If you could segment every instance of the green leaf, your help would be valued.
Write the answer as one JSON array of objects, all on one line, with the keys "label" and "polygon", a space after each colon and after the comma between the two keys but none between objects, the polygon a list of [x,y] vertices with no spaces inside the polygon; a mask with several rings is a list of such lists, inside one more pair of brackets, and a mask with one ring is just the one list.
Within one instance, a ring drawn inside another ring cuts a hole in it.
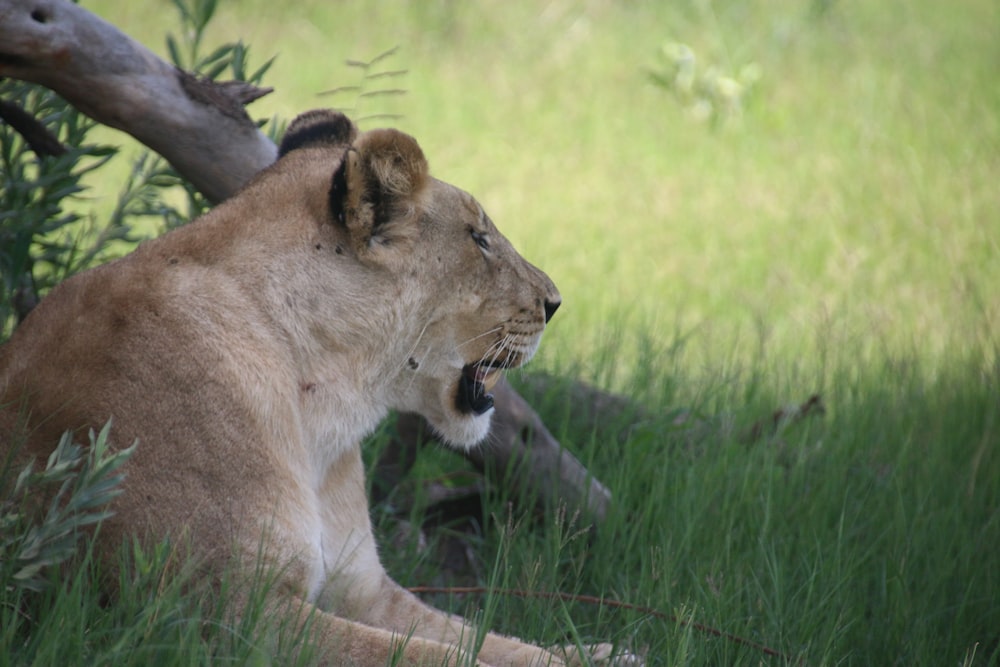
[{"label": "green leaf", "polygon": [[211,20],[215,12],[217,5],[217,0],[196,0],[196,8],[195,6],[196,17],[195,28],[201,33]]},{"label": "green leaf", "polygon": [[200,59],[199,62],[199,69],[221,60],[227,62],[231,60],[234,47],[232,44],[223,44],[207,56]]},{"label": "green leaf", "polygon": [[193,17],[184,0],[172,0],[172,3],[181,15],[182,23],[191,24],[195,23]]},{"label": "green leaf", "polygon": [[251,74],[246,80],[251,83],[258,84],[263,80],[264,75],[268,72],[275,61],[277,56],[273,56],[264,63],[264,64]]},{"label": "green leaf", "polygon": [[185,64],[176,41],[173,36],[168,34],[166,38],[166,43],[172,64],[183,69],[185,68]]},{"label": "green leaf", "polygon": [[227,69],[229,63],[224,61],[216,64],[203,73],[203,76],[211,80],[216,80],[221,73]]}]

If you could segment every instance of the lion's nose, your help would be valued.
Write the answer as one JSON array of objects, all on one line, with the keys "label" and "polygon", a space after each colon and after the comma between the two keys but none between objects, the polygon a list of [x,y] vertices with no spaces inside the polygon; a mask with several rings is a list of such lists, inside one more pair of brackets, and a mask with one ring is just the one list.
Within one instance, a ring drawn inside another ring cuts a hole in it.
[{"label": "lion's nose", "polygon": [[550,320],[555,313],[558,308],[561,304],[561,301],[551,301],[547,299],[544,302],[545,318],[546,324]]}]

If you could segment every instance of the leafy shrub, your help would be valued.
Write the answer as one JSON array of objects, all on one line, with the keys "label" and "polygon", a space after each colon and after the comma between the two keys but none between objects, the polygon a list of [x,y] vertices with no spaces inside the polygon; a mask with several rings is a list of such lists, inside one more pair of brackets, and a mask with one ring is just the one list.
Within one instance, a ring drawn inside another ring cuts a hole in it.
[{"label": "leafy shrub", "polygon": [[83,190],[82,179],[86,174],[105,165],[118,151],[114,147],[88,142],[88,133],[97,125],[52,92],[38,86],[5,79],[0,84],[0,100],[4,101],[5,119],[15,107],[34,118],[57,143],[54,155],[38,155],[41,149],[30,145],[10,122],[0,123],[0,290],[0,338],[9,336],[17,320],[27,313],[40,295],[69,275],[89,265],[113,239],[129,239],[129,230],[122,220],[111,219],[103,228],[88,234],[80,215],[67,205]]},{"label": "leafy shrub", "polygon": [[[98,125],[45,87],[13,80],[0,80],[0,159],[0,341],[8,338],[16,325],[49,289],[69,276],[113,256],[120,241],[126,250],[142,238],[137,231],[139,219],[159,220],[161,232],[182,224],[208,209],[208,201],[159,156],[146,150],[135,160],[108,220],[99,223],[92,214],[80,214],[84,177],[104,167],[120,153],[117,147],[90,142],[89,133]],[[225,74],[231,79],[258,85],[274,60],[248,72],[248,47],[241,42],[224,44],[207,55],[201,55],[203,35],[214,15],[216,0],[173,0],[181,19],[181,38],[167,37],[168,49],[175,64],[213,80]],[[169,193],[182,192],[180,200]]]},{"label": "leafy shrub", "polygon": [[[108,447],[109,421],[98,434],[89,432],[90,447],[85,448],[74,443],[70,431],[64,434],[42,470],[36,471],[33,464],[28,464],[14,479],[9,460],[0,476],[0,577],[5,589],[20,588],[41,591],[48,580],[46,570],[62,563],[74,555],[79,540],[85,531],[111,514],[105,506],[121,492],[119,486],[123,478],[120,468],[131,455],[136,445],[113,453]],[[39,497],[50,499],[45,513],[36,512]]]}]

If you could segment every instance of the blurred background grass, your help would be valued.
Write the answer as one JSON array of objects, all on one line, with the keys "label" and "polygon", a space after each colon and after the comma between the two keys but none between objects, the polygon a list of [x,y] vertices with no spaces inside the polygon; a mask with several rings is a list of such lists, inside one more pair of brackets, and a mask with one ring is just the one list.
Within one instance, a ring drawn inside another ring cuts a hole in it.
[{"label": "blurred background grass", "polygon": [[[688,2],[299,2],[289,8],[261,0],[222,2],[208,38],[222,42],[241,39],[251,46],[252,63],[278,55],[267,81],[278,90],[249,108],[255,117],[290,117],[313,106],[355,106],[355,115],[400,114],[399,120],[372,119],[364,125],[394,124],[418,137],[437,176],[471,190],[522,252],[552,275],[566,298],[542,355],[565,354],[582,365],[606,342],[608,326],[704,340],[692,362],[723,353],[745,359],[766,351],[774,361],[801,363],[833,346],[859,358],[901,348],[941,360],[951,348],[993,347],[993,328],[1000,314],[998,245],[1000,218],[1000,7],[991,0],[967,0],[946,5],[926,0],[867,3],[858,1]],[[697,98],[652,82],[649,71],[669,75],[678,45],[692,54],[697,78],[735,78],[749,67],[760,76],[739,96],[742,113],[701,118],[706,110]],[[164,55],[163,33],[175,10],[166,1],[135,3],[97,0],[86,5]],[[323,97],[320,92],[358,82],[358,70],[344,65],[346,58],[365,60],[399,46],[382,66],[408,72],[387,86],[406,88],[407,95],[357,99],[350,93]]]}]

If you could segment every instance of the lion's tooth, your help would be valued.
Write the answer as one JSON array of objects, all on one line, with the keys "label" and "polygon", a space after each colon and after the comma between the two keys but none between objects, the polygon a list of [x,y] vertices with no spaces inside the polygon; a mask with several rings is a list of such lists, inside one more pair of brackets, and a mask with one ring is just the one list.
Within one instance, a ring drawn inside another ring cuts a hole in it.
[{"label": "lion's tooth", "polygon": [[496,370],[488,373],[483,379],[482,383],[486,391],[488,392],[492,390],[499,380],[502,374],[502,371]]}]

